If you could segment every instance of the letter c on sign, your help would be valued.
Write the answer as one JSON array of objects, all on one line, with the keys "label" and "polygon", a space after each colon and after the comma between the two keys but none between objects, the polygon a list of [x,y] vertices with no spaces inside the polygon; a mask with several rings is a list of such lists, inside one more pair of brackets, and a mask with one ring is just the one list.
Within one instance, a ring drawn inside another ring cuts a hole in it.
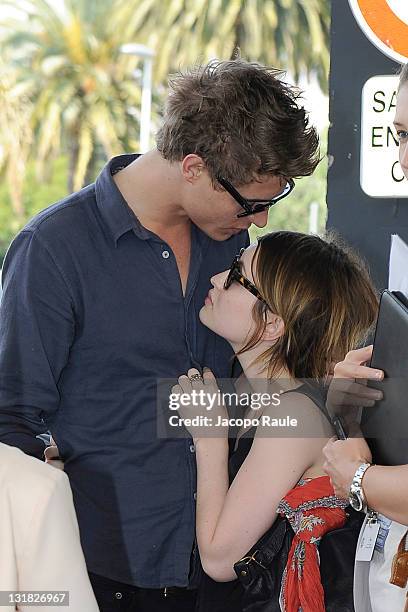
[{"label": "letter c on sign", "polygon": [[399,166],[399,161],[396,161],[392,166],[391,171],[392,177],[394,181],[398,183],[402,182],[405,178],[404,174],[402,173],[399,178],[396,174],[397,167],[398,168],[401,170],[400,164]]}]

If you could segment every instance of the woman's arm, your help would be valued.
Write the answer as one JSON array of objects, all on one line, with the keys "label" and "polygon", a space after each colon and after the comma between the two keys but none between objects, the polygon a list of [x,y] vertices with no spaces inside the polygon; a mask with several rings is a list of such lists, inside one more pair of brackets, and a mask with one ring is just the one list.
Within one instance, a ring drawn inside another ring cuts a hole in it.
[{"label": "woman's arm", "polygon": [[[394,466],[385,466],[373,465],[366,472],[362,481],[362,488],[369,507],[400,523],[408,525],[408,465]],[[330,440],[323,450],[326,461],[323,468],[330,477],[337,495],[344,498],[348,498],[352,480],[356,470],[363,463],[371,461],[371,453],[367,444],[363,438],[351,438],[344,441],[336,440]]]},{"label": "woman's arm", "polygon": [[[369,467],[363,478],[362,485],[369,507],[402,524],[408,524],[408,465],[394,466],[375,466]],[[362,463],[371,462],[371,452],[364,438],[351,438],[344,441],[329,441],[324,449],[325,461],[324,469],[330,477],[337,495],[344,498],[348,498],[351,482],[356,470]],[[370,406],[365,401],[370,397],[372,406],[379,398],[375,395],[378,391],[360,384],[359,380],[381,380],[384,372],[365,366],[371,357],[373,346],[368,346],[348,353],[343,361],[337,364],[334,370],[334,376],[338,379],[348,379],[356,382],[352,389],[361,389],[355,395],[360,396],[357,402],[355,397],[338,394],[335,403],[338,411],[349,404]]]},{"label": "woman's arm", "polygon": [[380,466],[374,465],[367,470],[363,479],[363,488],[369,507],[404,525],[408,525],[408,465],[394,466]]},{"label": "woman's arm", "polygon": [[[297,482],[304,472],[320,458],[321,450],[328,438],[281,438],[282,431],[266,433],[265,428],[258,428],[251,450],[233,482],[228,490],[228,444],[226,438],[218,439],[201,438],[196,441],[196,452],[198,479],[197,488],[197,539],[204,571],[217,581],[228,581],[236,578],[233,568],[234,563],[240,559],[272,525],[275,519],[278,503]],[[303,395],[282,396],[280,407],[269,407],[264,413],[272,418],[284,418],[288,414],[295,416],[295,405],[297,417],[310,423],[316,422],[316,431],[322,431],[321,416],[313,403]]]}]

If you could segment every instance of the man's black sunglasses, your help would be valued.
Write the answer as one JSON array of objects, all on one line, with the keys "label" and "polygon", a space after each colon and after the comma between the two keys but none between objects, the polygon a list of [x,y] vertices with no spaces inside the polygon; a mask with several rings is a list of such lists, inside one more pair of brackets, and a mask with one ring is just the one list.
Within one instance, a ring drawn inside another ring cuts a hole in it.
[{"label": "man's black sunglasses", "polygon": [[227,180],[218,175],[217,180],[220,184],[236,201],[245,211],[240,213],[237,216],[238,218],[256,214],[262,212],[275,204],[279,201],[288,196],[295,186],[295,183],[293,179],[288,179],[282,192],[275,197],[266,200],[262,199],[249,199],[242,196],[232,184]]}]

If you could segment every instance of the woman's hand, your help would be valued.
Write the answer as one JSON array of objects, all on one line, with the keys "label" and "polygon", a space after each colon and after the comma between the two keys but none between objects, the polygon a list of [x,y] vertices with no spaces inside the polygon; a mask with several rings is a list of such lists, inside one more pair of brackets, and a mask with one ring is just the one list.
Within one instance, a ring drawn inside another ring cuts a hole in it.
[{"label": "woman's hand", "polygon": [[195,443],[200,438],[228,437],[228,413],[219,390],[217,382],[211,370],[205,366],[202,377],[197,369],[191,368],[186,375],[179,376],[178,383],[172,389],[172,394],[180,396],[178,411],[184,425],[191,435]]},{"label": "woman's hand", "polygon": [[373,345],[369,345],[359,349],[351,350],[342,361],[336,364],[334,368],[334,376],[337,378],[349,378],[364,379],[383,380],[384,374],[382,370],[372,368],[366,365],[371,360],[373,349]]},{"label": "woman's hand", "polygon": [[323,454],[325,458],[325,462],[323,468],[330,478],[332,484],[336,495],[342,498],[348,499],[352,480],[357,469],[362,463],[370,463],[372,459],[371,452],[364,438],[349,438],[346,440],[339,440],[333,438],[327,442],[323,450]]},{"label": "woman's hand", "polygon": [[330,416],[340,415],[350,435],[359,429],[356,425],[359,419],[360,408],[374,406],[376,402],[382,399],[382,391],[367,386],[367,380],[381,381],[384,375],[381,370],[377,370],[366,365],[371,360],[373,345],[350,351],[343,360],[335,365],[333,377],[328,390],[326,405]]},{"label": "woman's hand", "polygon": [[[337,363],[334,369],[334,376],[330,384],[327,399],[327,409],[332,416],[340,414],[349,434],[359,432],[358,418],[361,407],[371,407],[382,398],[382,391],[367,386],[367,380],[382,380],[383,372],[365,365],[371,360],[373,345],[359,349],[350,351],[342,362]],[[371,452],[363,436],[339,440],[332,438],[322,450],[325,458],[324,469],[329,476],[336,494],[340,497],[347,499],[353,477],[357,469],[362,463],[371,462]]]}]

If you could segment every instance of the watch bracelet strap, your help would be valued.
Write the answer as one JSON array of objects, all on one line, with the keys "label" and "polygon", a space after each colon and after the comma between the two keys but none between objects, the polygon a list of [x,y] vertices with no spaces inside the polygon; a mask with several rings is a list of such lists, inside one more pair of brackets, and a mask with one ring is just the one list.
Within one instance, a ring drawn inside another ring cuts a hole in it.
[{"label": "watch bracelet strap", "polygon": [[[363,462],[365,463],[360,464],[355,473],[353,477],[352,482],[350,487],[350,491],[349,495],[353,494],[353,487],[358,486],[362,495],[365,507],[365,511],[368,513],[370,510],[367,505],[366,500],[362,486],[362,481],[365,474],[370,466],[375,465],[368,462]],[[365,468],[362,472],[358,477],[360,482],[356,483],[355,482],[356,477],[363,467]]]},{"label": "watch bracelet strap", "polygon": [[[373,513],[376,511],[372,511],[369,507],[367,503],[367,498],[364,492],[363,485],[363,480],[366,473],[368,469],[374,465],[373,463],[368,463],[367,461],[367,466],[364,470],[362,476],[361,474],[360,483],[360,487],[364,502],[366,511],[366,513],[373,512]],[[375,513],[377,517],[378,520],[378,513]]]},{"label": "watch bracelet strap", "polygon": [[366,472],[373,464],[368,462],[363,462],[365,463],[360,464],[355,473],[353,478],[353,482],[357,475],[357,471],[358,473],[362,468],[364,465],[364,469],[359,477],[359,484],[360,488],[362,485],[362,481]]}]

